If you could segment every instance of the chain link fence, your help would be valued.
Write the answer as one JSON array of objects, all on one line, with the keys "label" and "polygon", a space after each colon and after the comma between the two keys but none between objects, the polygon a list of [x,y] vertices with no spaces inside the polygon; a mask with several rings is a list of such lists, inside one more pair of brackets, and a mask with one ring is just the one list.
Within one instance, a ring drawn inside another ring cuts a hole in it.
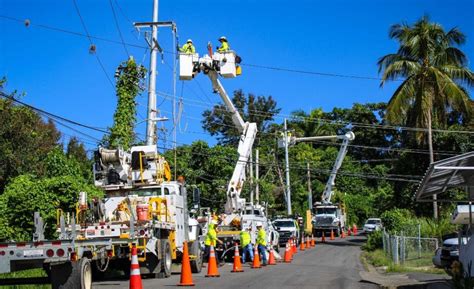
[{"label": "chain link fence", "polygon": [[409,261],[425,258],[431,258],[434,254],[439,245],[437,238],[423,238],[419,236],[404,236],[402,232],[400,235],[392,235],[383,230],[383,248],[387,256],[390,256],[394,264],[403,264]]}]

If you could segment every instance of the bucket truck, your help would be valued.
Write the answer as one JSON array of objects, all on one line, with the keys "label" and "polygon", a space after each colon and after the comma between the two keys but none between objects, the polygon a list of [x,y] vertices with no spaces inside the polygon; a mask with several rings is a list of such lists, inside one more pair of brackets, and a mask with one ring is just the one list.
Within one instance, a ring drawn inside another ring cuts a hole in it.
[{"label": "bucket truck", "polygon": [[240,69],[236,62],[237,56],[234,51],[230,51],[219,53],[212,53],[212,47],[208,45],[208,54],[201,57],[197,54],[190,54],[182,53],[179,55],[180,65],[180,80],[191,80],[200,72],[208,76],[211,82],[214,92],[218,93],[226,106],[227,110],[231,113],[233,124],[241,134],[237,150],[238,154],[238,158],[232,175],[227,186],[226,197],[226,202],[224,210],[224,216],[220,226],[221,231],[218,233],[218,237],[223,241],[224,247],[220,248],[224,253],[227,248],[233,247],[234,242],[239,242],[239,235],[241,230],[252,226],[251,238],[255,242],[257,233],[256,226],[257,222],[262,224],[267,233],[268,243],[278,248],[278,234],[269,220],[266,216],[264,208],[261,205],[249,203],[243,198],[241,198],[241,193],[246,176],[245,171],[250,158],[251,153],[257,132],[257,123],[249,122],[244,121],[225,90],[218,76],[225,78],[233,78],[240,74]]}]

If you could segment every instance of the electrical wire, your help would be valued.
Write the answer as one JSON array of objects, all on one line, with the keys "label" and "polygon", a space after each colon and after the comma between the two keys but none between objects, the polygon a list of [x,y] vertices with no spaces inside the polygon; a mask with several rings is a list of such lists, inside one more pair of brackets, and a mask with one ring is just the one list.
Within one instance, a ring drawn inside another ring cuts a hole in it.
[{"label": "electrical wire", "polygon": [[129,58],[130,58],[130,54],[124,40],[120,27],[116,14],[113,4],[112,0],[109,0],[109,2],[112,12],[115,24],[117,29],[122,43],[126,54],[128,57]]}]

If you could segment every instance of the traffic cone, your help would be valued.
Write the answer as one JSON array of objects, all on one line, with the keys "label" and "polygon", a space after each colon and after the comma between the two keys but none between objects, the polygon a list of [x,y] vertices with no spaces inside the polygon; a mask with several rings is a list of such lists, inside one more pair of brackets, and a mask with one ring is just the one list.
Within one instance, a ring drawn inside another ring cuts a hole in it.
[{"label": "traffic cone", "polygon": [[291,263],[291,259],[292,259],[291,253],[292,249],[291,250],[289,242],[287,242],[285,250],[284,261],[286,263]]},{"label": "traffic cone", "polygon": [[326,243],[325,234],[324,230],[322,233],[322,243]]},{"label": "traffic cone", "polygon": [[347,231],[348,236],[352,236],[351,235],[352,231],[351,233],[351,228],[348,228]]},{"label": "traffic cone", "polygon": [[291,246],[291,254],[292,252],[291,257],[294,254],[298,253],[297,252],[296,240],[293,237],[293,240],[292,238],[290,242]]},{"label": "traffic cone", "polygon": [[342,229],[341,234],[341,238],[345,238],[345,234],[344,229]]},{"label": "traffic cone", "polygon": [[206,277],[220,277],[220,275],[217,268],[217,264],[214,247],[212,246],[210,246],[210,251],[208,263],[208,271],[207,275],[204,276]]},{"label": "traffic cone", "polygon": [[180,283],[176,284],[179,286],[195,286],[192,279],[192,273],[191,269],[187,242],[185,241],[183,244],[183,254],[182,261],[181,274]]},{"label": "traffic cone", "polygon": [[268,265],[275,265],[277,264],[275,259],[274,254],[273,247],[270,248],[269,256]]},{"label": "traffic cone", "polygon": [[330,239],[331,240],[335,240],[334,232],[331,228]]},{"label": "traffic cone", "polygon": [[309,236],[307,237],[306,238],[306,247],[307,249],[311,248],[310,240]]},{"label": "traffic cone", "polygon": [[301,237],[300,247],[300,251],[304,251],[305,249],[305,245],[304,236]]},{"label": "traffic cone", "polygon": [[244,270],[242,268],[241,260],[240,258],[239,249],[237,243],[235,243],[234,258],[233,270],[231,272],[235,273],[240,272],[244,272]]},{"label": "traffic cone", "polygon": [[311,243],[312,247],[315,247],[316,245],[316,240],[313,234],[312,237],[312,245]]},{"label": "traffic cone", "polygon": [[352,230],[353,230],[354,235],[358,234],[357,233],[357,228],[356,224],[353,224]]},{"label": "traffic cone", "polygon": [[253,263],[251,267],[251,268],[256,269],[261,268],[259,252],[258,251],[258,247],[256,244],[254,251],[254,258]]},{"label": "traffic cone", "polygon": [[138,261],[137,253],[137,249],[135,244],[133,244],[132,247],[131,265],[130,274],[130,279],[129,288],[132,289],[143,289],[142,282],[140,273],[140,269]]}]

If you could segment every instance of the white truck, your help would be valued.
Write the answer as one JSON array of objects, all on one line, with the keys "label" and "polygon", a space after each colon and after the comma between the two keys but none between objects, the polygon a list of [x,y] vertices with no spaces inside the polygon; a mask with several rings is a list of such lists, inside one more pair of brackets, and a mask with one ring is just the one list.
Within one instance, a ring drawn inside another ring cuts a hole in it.
[{"label": "white truck", "polygon": [[182,53],[179,55],[180,67],[180,80],[192,80],[198,73],[202,72],[210,78],[214,92],[219,94],[232,116],[233,123],[241,134],[238,147],[238,159],[229,183],[226,194],[227,198],[224,210],[225,216],[221,224],[222,230],[217,236],[224,241],[224,247],[220,249],[225,252],[229,245],[233,247],[233,242],[239,242],[239,232],[251,225],[253,229],[251,235],[253,242],[256,240],[256,231],[255,226],[257,222],[262,222],[267,233],[268,243],[273,246],[278,247],[278,233],[271,224],[266,215],[262,206],[258,204],[246,203],[245,199],[240,197],[243,184],[246,178],[245,172],[248,164],[257,132],[257,124],[252,122],[245,122],[232,102],[230,98],[219,80],[219,76],[226,78],[235,78],[239,73],[240,68],[236,62],[238,58],[233,50],[221,53],[212,53],[212,49],[209,43],[208,48],[209,53],[200,58],[198,54],[190,54]]},{"label": "white truck", "polygon": [[356,137],[353,132],[350,131],[342,135],[335,136],[339,139],[342,139],[342,143],[335,162],[325,187],[325,189],[322,195],[322,202],[316,202],[314,208],[312,224],[313,226],[313,233],[317,236],[329,233],[333,231],[336,236],[340,235],[342,231],[346,226],[346,218],[345,209],[343,204],[331,203],[331,199],[334,193],[335,180],[339,169],[341,166],[347,151],[348,144]]}]

